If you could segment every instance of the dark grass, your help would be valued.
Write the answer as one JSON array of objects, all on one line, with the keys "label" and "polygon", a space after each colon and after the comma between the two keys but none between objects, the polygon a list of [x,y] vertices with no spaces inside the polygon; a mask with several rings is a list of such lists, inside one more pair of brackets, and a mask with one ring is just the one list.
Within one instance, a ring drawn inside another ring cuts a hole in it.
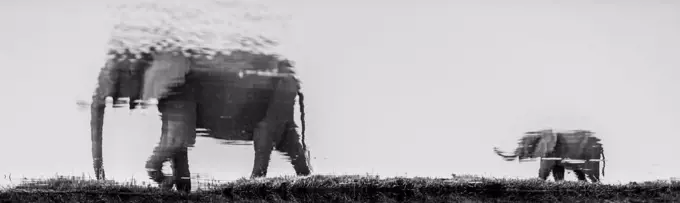
[{"label": "dark grass", "polygon": [[680,202],[680,183],[676,182],[660,181],[615,185],[582,183],[569,181],[560,183],[548,182],[532,179],[508,179],[486,178],[470,176],[447,178],[383,178],[367,175],[342,175],[335,176],[316,175],[302,178],[290,177],[278,177],[254,180],[242,179],[187,194],[170,191],[163,191],[153,186],[138,186],[107,181],[86,180],[74,177],[27,181],[15,187],[6,189],[0,192],[0,201],[5,202],[459,202],[463,201],[482,202]]}]

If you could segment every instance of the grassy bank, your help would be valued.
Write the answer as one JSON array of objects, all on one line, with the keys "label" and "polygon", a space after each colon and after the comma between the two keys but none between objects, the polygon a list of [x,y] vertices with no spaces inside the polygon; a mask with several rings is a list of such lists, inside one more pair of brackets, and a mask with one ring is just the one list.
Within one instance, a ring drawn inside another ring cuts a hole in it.
[{"label": "grassy bank", "polygon": [[467,176],[448,178],[380,178],[376,176],[328,176],[316,175],[304,178],[286,177],[278,177],[254,180],[242,179],[211,188],[194,192],[190,194],[182,194],[170,191],[163,191],[151,186],[138,186],[107,181],[84,180],[77,178],[58,178],[26,182],[15,187],[3,190],[0,194],[0,201],[25,202],[186,202],[225,202],[229,201],[246,202],[265,200],[269,202],[376,202],[397,202],[406,201],[429,202],[453,201],[514,202],[533,201],[602,202],[606,200],[618,202],[680,202],[680,183],[671,183],[661,181],[618,185],[593,184],[573,182],[554,183],[535,180],[507,179],[493,179]]}]

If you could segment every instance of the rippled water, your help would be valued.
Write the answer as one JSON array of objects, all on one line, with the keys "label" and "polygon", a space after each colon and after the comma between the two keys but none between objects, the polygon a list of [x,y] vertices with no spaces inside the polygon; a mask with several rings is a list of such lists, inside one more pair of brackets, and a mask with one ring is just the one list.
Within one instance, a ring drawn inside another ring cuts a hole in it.
[{"label": "rippled water", "polygon": [[[452,173],[507,177],[534,178],[538,171],[538,162],[505,162],[492,151],[494,146],[510,152],[523,132],[546,127],[593,130],[602,140],[607,160],[604,183],[665,179],[679,176],[680,164],[675,161],[679,151],[675,137],[680,119],[677,60],[679,34],[677,4],[662,5],[649,1],[624,2],[614,5],[601,5],[574,2],[570,5],[539,3],[511,8],[500,2],[475,5],[462,3],[437,5],[445,1],[409,5],[405,3],[387,7],[378,3],[358,5],[350,1],[339,1],[331,5],[308,3],[295,16],[294,34],[299,40],[290,48],[300,69],[307,101],[308,141],[316,174],[378,174],[382,176],[427,176],[450,177]],[[3,31],[0,61],[8,71],[0,75],[0,110],[3,114],[0,124],[0,177],[11,173],[13,182],[20,177],[92,174],[89,126],[89,113],[75,110],[73,94],[88,95],[92,90],[93,79],[101,63],[106,31],[96,18],[97,10],[79,10],[70,4],[39,4],[34,1],[13,1],[0,12]],[[143,166],[159,136],[160,123],[155,116],[118,111],[106,115],[104,154],[107,177],[122,181],[133,178],[139,181],[147,180]],[[192,174],[223,180],[231,180],[250,175],[253,158],[252,146],[224,145],[211,138],[199,138],[189,155]],[[294,175],[292,167],[278,153],[274,153],[268,176]],[[575,180],[573,174],[566,174],[567,180]],[[9,184],[7,178],[0,178],[0,183]]]}]

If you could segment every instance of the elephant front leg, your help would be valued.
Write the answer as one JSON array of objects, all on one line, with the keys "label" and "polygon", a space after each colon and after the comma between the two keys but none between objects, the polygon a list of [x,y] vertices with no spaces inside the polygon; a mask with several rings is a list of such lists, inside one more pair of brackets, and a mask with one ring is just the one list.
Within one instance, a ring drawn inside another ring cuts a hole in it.
[{"label": "elephant front leg", "polygon": [[266,176],[271,154],[274,146],[274,140],[272,136],[273,134],[271,131],[273,130],[271,124],[264,122],[260,122],[254,131],[253,139],[255,152],[253,169],[251,174],[251,178],[264,177]]},{"label": "elephant front leg", "polygon": [[311,174],[310,166],[308,161],[310,157],[307,157],[306,150],[302,146],[300,142],[300,136],[295,128],[289,127],[284,133],[281,141],[276,146],[277,151],[281,152],[288,156],[293,167],[297,175],[302,176],[306,176]]},{"label": "elephant front leg", "polygon": [[174,179],[175,186],[178,191],[187,192],[187,193],[191,191],[191,183],[189,167],[188,160],[188,147],[184,147],[179,149],[177,153],[172,157],[172,167]]},{"label": "elephant front leg", "polygon": [[170,150],[164,149],[160,146],[154,148],[153,155],[148,159],[145,165],[146,170],[148,175],[150,179],[160,185],[161,188],[168,190],[173,187],[174,181],[172,177],[166,177],[162,172],[162,164],[167,161],[169,161],[168,157],[172,156],[165,153]]},{"label": "elephant front leg", "polygon": [[553,167],[552,173],[554,178],[555,182],[559,182],[564,180],[565,168],[564,166],[557,164],[556,163]]},{"label": "elephant front leg", "polygon": [[[195,134],[195,104],[191,102],[168,102],[158,106],[162,113],[161,117],[162,121],[161,138],[153,153],[147,161],[146,166],[150,178],[165,188],[171,188],[177,179],[182,179],[182,177],[189,177],[187,150],[188,146],[192,145]],[[171,161],[173,164],[173,171],[174,177],[165,177],[161,170],[162,164],[166,161]],[[178,190],[190,188],[190,181],[182,181],[181,189],[178,185]]]},{"label": "elephant front leg", "polygon": [[538,177],[543,180],[547,180],[547,178],[555,165],[556,165],[555,161],[551,160],[541,160],[540,164]]}]

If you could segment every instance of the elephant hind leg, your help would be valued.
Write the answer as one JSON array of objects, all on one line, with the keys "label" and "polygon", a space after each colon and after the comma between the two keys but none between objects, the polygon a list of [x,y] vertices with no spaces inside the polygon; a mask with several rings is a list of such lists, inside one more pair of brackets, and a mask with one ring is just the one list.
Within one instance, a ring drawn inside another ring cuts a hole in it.
[{"label": "elephant hind leg", "polygon": [[598,176],[595,175],[590,173],[587,173],[588,178],[590,179],[592,183],[596,183],[600,181]]},{"label": "elephant hind leg", "polygon": [[583,181],[587,182],[586,180],[586,176],[583,170],[577,169],[575,170],[574,171],[574,172],[577,177],[577,178],[579,181]]},{"label": "elephant hind leg", "polygon": [[[591,162],[588,167],[588,169],[589,169],[587,174],[590,179],[593,183],[601,181],[600,180],[600,163],[598,162]],[[595,157],[598,159],[601,157]]]},{"label": "elephant hind leg", "polygon": [[253,167],[251,175],[251,178],[264,177],[266,176],[271,156],[271,152],[273,151],[274,143],[275,139],[271,136],[275,134],[271,132],[273,131],[272,126],[266,122],[260,122],[255,129],[253,137],[253,142],[255,154],[254,159]]},{"label": "elephant hind leg", "polygon": [[554,179],[556,182],[564,180],[565,168],[564,166],[557,164],[554,166],[552,171]]},{"label": "elephant hind leg", "polygon": [[311,175],[311,170],[308,161],[309,157],[307,157],[306,150],[302,146],[300,142],[300,136],[295,128],[287,126],[287,127],[280,142],[276,144],[276,150],[283,153],[287,156],[295,171],[297,175],[302,176]]},{"label": "elephant hind leg", "polygon": [[187,193],[191,191],[191,183],[189,166],[188,161],[188,151],[187,146],[177,151],[172,158],[172,167],[175,186],[178,191],[185,192]]},{"label": "elephant hind leg", "polygon": [[539,173],[539,178],[543,180],[547,180],[547,178],[555,165],[556,164],[555,161],[551,160],[541,160],[540,164]]}]

